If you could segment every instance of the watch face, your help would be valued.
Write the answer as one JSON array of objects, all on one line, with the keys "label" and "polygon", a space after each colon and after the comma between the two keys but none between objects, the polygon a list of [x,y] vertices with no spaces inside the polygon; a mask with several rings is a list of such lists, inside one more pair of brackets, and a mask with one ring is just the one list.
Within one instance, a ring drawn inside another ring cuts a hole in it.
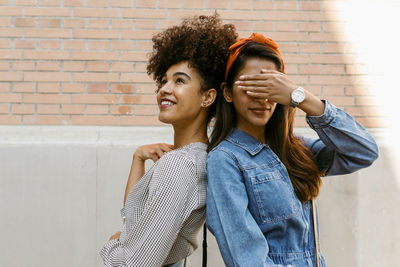
[{"label": "watch face", "polygon": [[293,101],[297,102],[298,103],[302,102],[303,101],[305,96],[303,92],[299,90],[295,90],[294,92],[293,90],[292,97]]}]

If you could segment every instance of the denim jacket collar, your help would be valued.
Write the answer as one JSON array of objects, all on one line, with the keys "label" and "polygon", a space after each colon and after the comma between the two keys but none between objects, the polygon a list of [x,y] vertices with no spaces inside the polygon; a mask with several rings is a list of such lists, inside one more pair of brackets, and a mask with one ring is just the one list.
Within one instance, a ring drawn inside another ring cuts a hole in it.
[{"label": "denim jacket collar", "polygon": [[262,143],[250,135],[236,128],[234,128],[231,133],[226,139],[228,141],[242,148],[247,151],[247,152],[253,156],[254,156],[260,152],[263,148],[264,147],[269,145],[267,145]]}]

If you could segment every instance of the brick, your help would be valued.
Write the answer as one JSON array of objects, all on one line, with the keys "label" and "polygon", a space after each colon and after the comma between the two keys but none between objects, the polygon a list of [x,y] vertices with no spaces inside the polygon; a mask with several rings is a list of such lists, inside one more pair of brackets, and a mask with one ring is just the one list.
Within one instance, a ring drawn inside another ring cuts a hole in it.
[{"label": "brick", "polygon": [[349,74],[366,74],[370,73],[369,67],[366,65],[362,65],[358,64],[356,65],[346,65],[346,73]]},{"label": "brick", "polygon": [[301,63],[300,68],[300,73],[303,74],[321,74],[321,65],[302,65]]},{"label": "brick", "polygon": [[303,42],[308,41],[308,34],[304,32],[272,32],[268,35],[274,40],[279,43],[280,42],[286,41],[295,42]]},{"label": "brick", "polygon": [[20,49],[30,49],[35,48],[35,41],[33,40],[15,40],[14,42],[15,48]]},{"label": "brick", "polygon": [[343,96],[346,94],[344,93],[345,87],[341,86],[324,86],[323,89],[323,95],[326,96]]},{"label": "brick", "polygon": [[83,62],[79,62],[73,61],[71,62],[64,62],[63,65],[63,70],[66,71],[72,71],[70,72],[79,71],[84,71],[85,67],[85,63]]},{"label": "brick", "polygon": [[341,17],[341,14],[338,12],[332,12],[320,11],[322,12],[316,11],[312,11],[314,12],[309,12],[309,20],[312,21],[339,21]]},{"label": "brick", "polygon": [[275,4],[277,10],[297,10],[298,8],[297,1],[276,1]]},{"label": "brick", "polygon": [[84,114],[84,105],[73,105],[63,104],[62,107],[62,114]]},{"label": "brick", "polygon": [[108,114],[108,105],[87,105],[86,110],[86,114],[89,115],[93,115],[98,114],[96,115],[104,114]]},{"label": "brick", "polygon": [[174,19],[172,20],[160,20],[159,23],[159,29],[162,30],[176,25],[180,24],[181,20],[179,19]]},{"label": "brick", "polygon": [[0,82],[0,92],[3,93],[9,93],[10,91],[10,87],[11,89],[10,83],[6,83],[2,82],[1,84]]},{"label": "brick", "polygon": [[11,46],[11,42],[10,40],[0,39],[0,48],[2,49],[6,48],[10,48]]},{"label": "brick", "polygon": [[267,21],[300,21],[298,22],[305,21],[309,21],[308,18],[309,15],[308,12],[298,11],[266,11],[262,13],[262,18],[259,19],[263,19]]},{"label": "brick", "polygon": [[62,92],[65,93],[83,93],[85,88],[84,84],[62,83]]},{"label": "brick", "polygon": [[328,43],[323,43],[323,52],[326,53],[340,53],[338,54],[344,53],[345,49],[345,45],[343,44],[336,43],[332,44]]},{"label": "brick", "polygon": [[110,20],[88,20],[88,28],[104,29],[108,29],[110,25]]},{"label": "brick", "polygon": [[23,123],[25,124],[38,125],[69,125],[70,123],[69,116],[62,116],[56,115],[58,116],[52,115],[27,115],[23,116]]},{"label": "brick", "polygon": [[122,34],[122,39],[126,39],[133,40],[131,39],[137,40],[135,39],[142,40],[147,40],[151,39],[154,34],[154,31],[150,30],[122,30],[121,36]]},{"label": "brick", "polygon": [[355,104],[355,100],[354,97],[344,96],[326,96],[326,99],[334,104],[338,106],[352,106]]},{"label": "brick", "polygon": [[323,70],[323,74],[345,74],[345,70],[344,65],[324,65]]},{"label": "brick", "polygon": [[358,96],[357,95],[355,104],[358,106],[372,106],[377,104],[377,100],[375,96]]},{"label": "brick", "polygon": [[9,62],[1,61],[0,62],[0,71],[6,71],[10,70],[10,64]]},{"label": "brick", "polygon": [[[300,4],[300,10],[311,11],[320,11],[321,9],[321,2],[319,1],[301,1]],[[325,2],[324,3],[325,5]]]},{"label": "brick", "polygon": [[118,39],[119,37],[119,31],[115,30],[92,30],[78,29],[74,29],[74,33],[73,34],[74,38],[91,39]]},{"label": "brick", "polygon": [[18,50],[1,50],[0,53],[0,59],[21,59],[22,57],[22,51]]},{"label": "brick", "polygon": [[148,40],[144,41],[138,40],[136,42],[136,50],[151,51],[152,49],[152,45],[153,45],[151,41],[146,41]]},{"label": "brick", "polygon": [[1,115],[0,118],[0,124],[3,125],[16,125],[21,124],[22,120],[21,121],[21,116],[2,115]]},{"label": "brick", "polygon": [[276,24],[276,31],[289,32],[296,32],[298,31],[297,27],[297,23],[295,22],[279,22],[277,23]]},{"label": "brick", "polygon": [[235,25],[235,26],[238,31],[251,31],[251,23],[247,21],[235,21],[231,23]]},{"label": "brick", "polygon": [[105,18],[120,18],[120,10],[115,8],[109,8],[105,9],[99,8],[74,8],[74,17],[86,17]]},{"label": "brick", "polygon": [[293,75],[301,74],[305,74],[303,73],[299,73],[298,70],[298,66],[300,65],[296,64],[285,64],[285,73],[288,74],[295,74]]},{"label": "brick", "polygon": [[73,81],[76,82],[118,82],[119,80],[119,75],[115,73],[73,73]]},{"label": "brick", "polygon": [[22,101],[22,96],[21,94],[9,93],[5,93],[0,94],[0,103],[21,103]]},{"label": "brick", "polygon": [[110,63],[100,62],[88,62],[87,65],[87,71],[92,72],[109,72],[110,68]]},{"label": "brick", "polygon": [[47,82],[51,82],[66,81],[70,81],[70,74],[68,73],[47,72],[24,72],[24,81],[28,81]]},{"label": "brick", "polygon": [[134,1],[128,0],[112,0],[111,6],[114,7],[133,7],[133,5]]},{"label": "brick", "polygon": [[35,29],[31,28],[33,29],[25,29],[24,31],[24,35],[25,37],[52,38],[71,38],[71,30],[67,29],[47,29],[43,28],[39,29]]},{"label": "brick", "polygon": [[40,27],[45,28],[59,28],[61,25],[61,20],[59,19],[40,19],[38,20]]},{"label": "brick", "polygon": [[133,64],[134,63],[113,62],[115,63],[112,63],[112,71],[115,72],[132,72],[134,71]]},{"label": "brick", "polygon": [[[22,37],[22,29],[18,28],[0,28],[0,37]],[[1,7],[0,9],[1,11]]]},{"label": "brick", "polygon": [[86,95],[72,95],[72,103],[79,104],[117,104],[118,102],[118,96],[114,95],[96,94],[88,94]]},{"label": "brick", "polygon": [[133,96],[129,95],[125,95],[121,97],[121,104],[155,104],[157,103],[155,95],[135,95]]},{"label": "brick", "polygon": [[59,40],[40,40],[39,43],[39,48],[42,49],[60,49],[61,45],[61,41]]},{"label": "brick", "polygon": [[60,1],[61,2],[60,0],[40,0],[40,2],[39,6],[49,6],[53,7],[55,6],[59,6],[61,5]]},{"label": "brick", "polygon": [[136,7],[139,8],[156,8],[157,2],[156,0],[136,0],[135,3],[136,3]]},{"label": "brick", "polygon": [[143,73],[147,73],[147,63],[142,63],[136,62],[135,65],[135,71],[139,73],[141,72]]},{"label": "brick", "polygon": [[110,50],[111,44],[109,41],[88,41],[88,49],[89,51],[96,50]]},{"label": "brick", "polygon": [[369,95],[371,94],[368,89],[364,87],[352,86],[347,86],[345,90],[346,94],[345,92],[346,95],[354,96],[358,96]]},{"label": "brick", "polygon": [[22,78],[23,76],[21,72],[0,72],[0,80],[1,82],[8,81],[22,81]]},{"label": "brick", "polygon": [[153,116],[120,116],[120,125],[142,126],[147,126],[166,125],[159,121],[157,117]]},{"label": "brick", "polygon": [[12,88],[13,93],[21,92],[22,93],[34,93],[35,91],[35,83],[29,83],[23,82],[25,83],[13,83],[13,90]]},{"label": "brick", "polygon": [[354,83],[354,79],[352,77],[348,76],[344,76],[326,75],[322,75],[318,76],[311,76],[310,79],[311,84],[331,85],[350,85]]},{"label": "brick", "polygon": [[25,16],[30,16],[37,17],[42,16],[49,17],[47,16],[56,17],[70,17],[72,14],[72,10],[69,8],[61,8],[63,7],[57,8],[56,8],[36,7],[27,7],[24,12]]},{"label": "brick", "polygon": [[90,7],[108,7],[108,0],[88,0],[87,6]]},{"label": "brick", "polygon": [[118,125],[118,117],[110,116],[84,116],[72,115],[71,121],[73,125]]},{"label": "brick", "polygon": [[0,8],[0,16],[22,16],[22,14],[23,8],[19,7],[4,6]]},{"label": "brick", "polygon": [[141,83],[146,82],[153,82],[153,81],[147,74],[123,73],[121,75],[121,82],[125,83],[130,82],[137,82]]},{"label": "brick", "polygon": [[107,84],[88,84],[87,87],[87,92],[90,93],[108,93],[109,91],[109,85]]},{"label": "brick", "polygon": [[305,64],[309,63],[309,56],[307,55],[289,54],[288,53],[285,57],[285,61],[286,63],[295,64],[293,63]]},{"label": "brick", "polygon": [[157,21],[153,20],[137,20],[135,23],[135,29],[157,29]]},{"label": "brick", "polygon": [[140,18],[159,19],[167,19],[168,17],[168,11],[166,10],[143,9],[130,9],[126,8],[122,10],[122,17],[125,18]]},{"label": "brick", "polygon": [[35,106],[32,104],[13,104],[12,107],[12,113],[15,114],[34,114],[35,112]]},{"label": "brick", "polygon": [[[166,8],[171,9],[172,7],[175,8],[181,8],[181,0],[159,0],[159,4],[160,8]],[[217,4],[222,2],[226,2],[227,4],[227,0],[221,0],[217,1],[205,1],[208,2],[208,7],[210,7],[210,4]],[[218,7],[214,7],[212,8],[216,8]],[[225,8],[225,5],[224,6]]]},{"label": "brick", "polygon": [[274,8],[274,1],[266,1],[264,0],[258,1],[257,0],[253,2],[254,10],[273,10]]},{"label": "brick", "polygon": [[112,22],[112,28],[115,29],[132,29],[134,24],[134,21],[132,20],[126,20],[128,19],[123,20],[119,20],[113,19]]},{"label": "brick", "polygon": [[85,4],[85,0],[64,0],[64,6],[69,7],[83,7]]},{"label": "brick", "polygon": [[12,24],[11,18],[0,18],[0,27],[10,27]]},{"label": "brick", "polygon": [[274,22],[255,21],[254,24],[254,31],[262,31],[260,32],[269,31],[274,31]]},{"label": "brick", "polygon": [[345,111],[351,115],[354,116],[367,116],[368,114],[368,112],[367,107],[359,107],[355,106],[357,107],[345,107]]},{"label": "brick", "polygon": [[37,105],[37,113],[40,114],[59,114],[60,112],[60,105],[39,105],[41,104]]},{"label": "brick", "polygon": [[321,32],[321,23],[315,22],[308,22],[304,23],[299,23],[299,27],[300,31],[311,32]]},{"label": "brick", "polygon": [[299,43],[300,51],[300,52],[305,53],[320,53],[321,51],[321,44],[317,43],[301,43],[300,45]]},{"label": "brick", "polygon": [[228,11],[222,10],[218,13],[220,13],[222,19],[231,20],[245,20],[256,21],[269,20],[264,16],[264,12],[258,11],[240,11],[236,10]]},{"label": "brick", "polygon": [[38,83],[38,92],[41,93],[60,93],[60,83]]},{"label": "brick", "polygon": [[348,56],[344,57],[341,55],[311,55],[310,58],[310,63],[330,64],[344,64],[348,63],[353,62],[353,57]]},{"label": "brick", "polygon": [[156,85],[153,83],[148,83],[146,84],[137,84],[135,85],[136,89],[136,93],[139,94],[155,94],[155,92],[157,89]]},{"label": "brick", "polygon": [[147,62],[148,60],[148,54],[145,52],[122,52],[121,55],[121,59],[124,61],[143,61]]},{"label": "brick", "polygon": [[344,29],[348,28],[349,26],[342,22],[326,22],[328,23],[323,23],[323,26],[324,32],[329,33],[343,33]]},{"label": "brick", "polygon": [[64,21],[64,28],[84,28],[85,26],[85,21],[82,19],[74,19],[66,18]]},{"label": "brick", "polygon": [[[288,44],[282,43],[280,44],[279,45],[279,50],[283,53],[297,53],[298,51],[298,45],[296,44]],[[283,56],[285,60],[285,58],[287,57]]]},{"label": "brick", "polygon": [[133,110],[132,106],[111,106],[111,114],[114,115],[131,115],[133,114]]},{"label": "brick", "polygon": [[134,42],[132,41],[112,41],[112,50],[133,50],[134,48]]},{"label": "brick", "polygon": [[[199,1],[187,0],[183,0],[183,8],[192,9],[202,9],[204,6],[204,1]],[[235,0],[230,0],[233,1]]]},{"label": "brick", "polygon": [[63,41],[64,45],[64,49],[79,50],[84,50],[86,45],[85,46],[85,41],[77,40],[65,40]]},{"label": "brick", "polygon": [[12,63],[13,69],[14,70],[35,70],[35,62],[27,61],[17,61]]},{"label": "brick", "polygon": [[118,52],[85,52],[73,51],[72,54],[72,59],[75,60],[118,60],[119,58]]},{"label": "brick", "polygon": [[153,105],[135,105],[134,110],[134,114],[137,115],[156,115],[157,113],[157,106]]},{"label": "brick", "polygon": [[8,114],[9,112],[9,106],[11,105],[7,104],[0,104],[0,114]]},{"label": "brick", "polygon": [[15,19],[14,23],[15,27],[34,27],[36,26],[36,22],[34,18],[15,18]]},{"label": "brick", "polygon": [[36,104],[40,103],[59,104],[70,103],[70,96],[68,95],[54,94],[24,94],[24,102],[27,103],[36,103]]},{"label": "brick", "polygon": [[126,93],[128,94],[133,93],[133,86],[130,84],[113,84],[112,87],[112,92],[115,93]]}]

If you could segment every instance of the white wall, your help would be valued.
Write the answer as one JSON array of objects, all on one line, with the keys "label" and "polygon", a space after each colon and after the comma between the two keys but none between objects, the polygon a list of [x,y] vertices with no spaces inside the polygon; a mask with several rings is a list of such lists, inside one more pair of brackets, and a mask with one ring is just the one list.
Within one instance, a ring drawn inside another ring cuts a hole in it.
[{"label": "white wall", "polygon": [[[119,211],[122,205],[124,189],[130,166],[133,153],[138,145],[156,142],[172,142],[172,129],[167,127],[100,127],[0,126],[0,235],[3,239],[0,243],[1,266],[13,267],[30,266],[34,267],[59,266],[102,266],[98,252],[110,235],[120,230],[121,222]],[[329,267],[356,266],[362,267],[383,266],[397,266],[397,259],[400,254],[400,216],[398,206],[400,199],[399,177],[394,173],[393,159],[388,156],[389,146],[378,141],[380,146],[380,157],[372,167],[350,175],[324,178],[324,184],[319,201],[319,210],[321,233],[321,245]],[[209,233],[209,267],[223,266],[215,241]],[[193,267],[201,266],[201,248],[190,259]],[[298,129],[302,134],[310,135],[311,131],[307,129]],[[374,131],[373,134],[381,140],[382,131]]]}]

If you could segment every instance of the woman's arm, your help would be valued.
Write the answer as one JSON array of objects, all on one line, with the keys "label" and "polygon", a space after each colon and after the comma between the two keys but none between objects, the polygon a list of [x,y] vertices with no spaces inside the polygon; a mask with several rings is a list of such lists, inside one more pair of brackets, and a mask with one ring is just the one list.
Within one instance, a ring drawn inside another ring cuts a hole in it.
[{"label": "woman's arm", "polygon": [[196,175],[194,163],[188,159],[180,155],[172,154],[166,154],[158,164],[153,174],[152,180],[155,184],[149,193],[149,200],[146,204],[143,212],[138,220],[127,235],[123,242],[117,239],[110,240],[100,253],[106,266],[162,266],[170,251],[175,241],[180,230],[188,191],[189,181]]},{"label": "woman's arm", "polygon": [[234,267],[239,266],[263,267],[270,266],[274,266],[273,262],[268,257],[269,246],[262,232],[248,209],[248,198],[244,182],[242,179],[241,173],[234,159],[227,153],[218,149],[209,153],[207,164],[208,189],[207,194],[207,225],[210,230],[215,236],[222,256],[226,266]]}]

